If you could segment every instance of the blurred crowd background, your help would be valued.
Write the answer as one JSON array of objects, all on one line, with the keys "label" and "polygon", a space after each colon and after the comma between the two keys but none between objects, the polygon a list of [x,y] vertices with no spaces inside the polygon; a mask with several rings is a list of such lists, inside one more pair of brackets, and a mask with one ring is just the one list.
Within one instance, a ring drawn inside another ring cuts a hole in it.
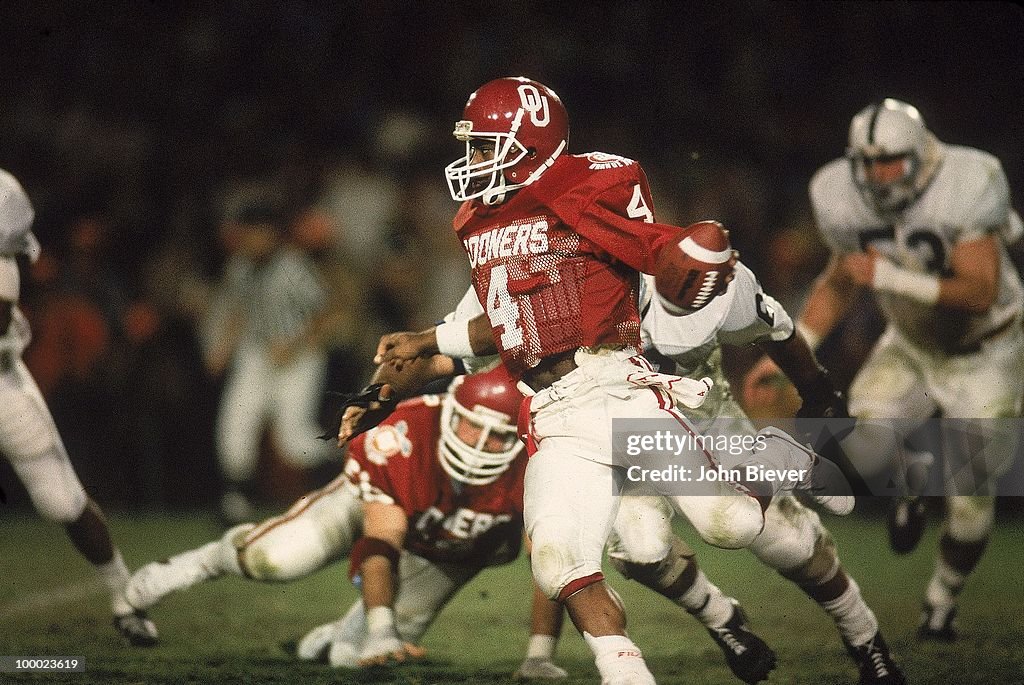
[{"label": "blurred crowd background", "polygon": [[[235,244],[221,222],[233,199],[255,187],[270,187],[287,201],[290,242],[305,251],[322,272],[332,310],[327,387],[352,391],[367,382],[373,349],[381,332],[426,327],[454,306],[469,281],[466,259],[449,227],[454,210],[441,169],[463,151],[449,134],[469,93],[492,77],[526,74],[558,91],[571,115],[570,152],[601,150],[639,159],[652,182],[659,220],[682,225],[709,217],[725,222],[743,259],[794,315],[826,258],[809,214],[806,185],[815,168],[843,153],[849,118],[876,97],[894,96],[916,104],[940,139],[986,149],[1003,161],[1019,209],[1024,185],[1024,118],[1020,82],[1024,67],[1024,11],[1010,3],[589,2],[310,2],[299,0],[101,3],[5,2],[0,10],[0,165],[20,179],[34,204],[43,257],[25,271],[22,303],[35,331],[26,359],[49,401],[84,484],[106,507],[182,507],[211,504],[218,488],[212,434],[224,374],[206,364],[199,332]],[[867,302],[822,351],[841,384],[847,384],[880,328],[877,316]],[[264,442],[264,495],[284,501],[338,469],[335,462],[299,475],[274,458],[272,441]],[[6,464],[0,464],[0,478],[14,503],[22,497]],[[730,371],[739,375],[749,359],[731,354]],[[332,410],[325,401],[320,420],[328,424]]]}]

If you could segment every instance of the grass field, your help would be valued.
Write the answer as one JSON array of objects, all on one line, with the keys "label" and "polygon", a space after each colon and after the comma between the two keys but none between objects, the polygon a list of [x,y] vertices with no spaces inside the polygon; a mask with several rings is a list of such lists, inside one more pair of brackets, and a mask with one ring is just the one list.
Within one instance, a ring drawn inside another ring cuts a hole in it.
[{"label": "grass field", "polygon": [[[0,673],[0,682],[103,683],[399,683],[408,685],[505,683],[521,659],[527,638],[530,585],[525,560],[485,572],[463,590],[425,637],[429,658],[422,664],[354,673],[296,661],[293,644],[307,629],[338,616],[356,596],[339,566],[289,585],[260,585],[232,577],[171,597],[151,612],[161,631],[162,643],[153,649],[128,649],[109,625],[106,600],[87,564],[76,556],[60,531],[30,515],[5,515],[0,527],[0,655],[41,656],[72,655],[85,657],[86,673],[21,675]],[[909,557],[894,557],[886,546],[883,524],[876,518],[827,519],[836,538],[846,566],[860,583],[912,683],[1024,683],[1021,561],[1024,556],[1024,522],[1015,518],[1000,518],[991,548],[964,593],[960,622],[962,639],[954,645],[921,644],[913,637],[921,593],[930,573],[937,532],[934,518],[922,546]],[[770,683],[855,683],[856,674],[829,619],[794,587],[758,564],[749,553],[719,551],[693,542],[693,535],[684,529],[710,578],[746,606],[755,629],[775,648],[780,661]],[[735,683],[718,650],[696,622],[673,605],[611,572],[611,580],[627,604],[631,636],[643,649],[660,684]],[[112,527],[132,567],[209,540],[218,532],[213,519],[199,513],[194,517],[112,515]],[[556,658],[571,674],[568,684],[598,682],[591,656],[581,638],[568,625]]]}]

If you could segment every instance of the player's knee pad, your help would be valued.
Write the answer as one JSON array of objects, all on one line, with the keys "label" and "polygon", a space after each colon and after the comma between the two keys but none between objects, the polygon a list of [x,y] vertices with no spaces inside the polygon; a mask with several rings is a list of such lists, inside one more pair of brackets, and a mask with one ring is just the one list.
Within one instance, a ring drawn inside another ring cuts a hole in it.
[{"label": "player's knee pad", "polygon": [[46,520],[62,524],[68,524],[73,523],[79,519],[84,511],[88,500],[84,490],[65,487],[48,487],[40,483],[35,483],[27,487],[30,497],[37,512]]},{"label": "player's knee pad", "polygon": [[977,542],[987,539],[993,526],[995,506],[995,501],[993,497],[985,496],[954,496],[946,498],[946,531],[952,539],[961,542]]},{"label": "player's knee pad", "polygon": [[802,563],[795,567],[786,570],[777,569],[782,576],[805,588],[822,585],[835,577],[840,568],[836,547],[833,539],[827,530],[822,529],[822,533],[815,542],[811,555]]},{"label": "player's knee pad", "polygon": [[636,496],[622,497],[618,513],[613,526],[613,534],[609,542],[609,554],[613,560],[618,557],[632,563],[647,564],[659,562],[669,556],[673,538],[671,526],[672,510],[662,497]]},{"label": "player's knee pad", "polygon": [[761,562],[773,569],[783,573],[798,569],[811,562],[812,558],[816,553],[818,542],[822,537],[828,535],[821,523],[817,513],[804,506],[792,496],[781,496],[773,499],[772,503],[765,512],[765,520],[764,531],[750,544],[750,549]]},{"label": "player's knee pad", "polygon": [[301,523],[293,523],[286,528],[273,529],[257,534],[253,531],[246,535],[244,544],[237,552],[239,565],[245,575],[255,580],[266,582],[292,581],[306,576],[324,566],[324,554],[315,531],[300,530],[307,527]]},{"label": "player's knee pad", "polygon": [[37,403],[36,399],[24,392],[6,391],[0,394],[0,426],[5,427],[0,433],[0,452],[7,456],[12,464],[21,461],[32,461],[47,457],[51,452],[60,451],[59,440],[44,408]]},{"label": "player's knee pad", "polygon": [[700,497],[696,498],[706,503],[698,515],[686,515],[704,541],[714,546],[727,549],[738,549],[748,547],[762,531],[764,524],[764,515],[758,500],[750,496],[738,494],[704,498]]},{"label": "player's knee pad", "polygon": [[49,456],[27,460],[12,461],[12,466],[25,487],[36,510],[45,519],[56,523],[67,524],[77,521],[84,511],[88,501],[88,497],[65,455],[52,449]]},{"label": "player's knee pad", "polygon": [[572,582],[601,572],[601,556],[604,549],[588,550],[583,549],[580,533],[571,522],[551,517],[537,521],[531,536],[533,546],[530,558],[533,576],[539,588],[551,599],[556,599]]},{"label": "player's knee pad", "polygon": [[662,594],[674,599],[686,591],[696,577],[697,564],[694,560],[695,553],[679,537],[673,537],[670,541],[669,550],[662,559],[653,563],[641,563],[610,555],[611,564],[626,578],[634,580]]},{"label": "player's knee pad", "polygon": [[[893,467],[895,458],[901,447],[902,439],[891,420],[877,420],[865,419],[857,422],[854,428],[842,441],[842,447],[859,472],[866,477],[873,477]],[[853,414],[858,417],[865,414]]]}]

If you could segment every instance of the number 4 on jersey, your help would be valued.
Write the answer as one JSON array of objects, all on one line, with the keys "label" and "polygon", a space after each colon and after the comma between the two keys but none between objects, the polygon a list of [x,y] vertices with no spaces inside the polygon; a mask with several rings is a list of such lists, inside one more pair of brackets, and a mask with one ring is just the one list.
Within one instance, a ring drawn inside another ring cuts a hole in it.
[{"label": "number 4 on jersey", "polygon": [[502,264],[491,269],[487,293],[486,312],[492,326],[501,325],[503,329],[500,341],[502,349],[510,350],[523,344],[523,331],[519,324],[520,310],[518,305],[513,299],[508,290],[508,271],[506,265]]},{"label": "number 4 on jersey", "polygon": [[644,222],[653,223],[653,214],[645,202],[643,196],[640,185],[635,185],[632,197],[627,207],[627,216],[630,218],[642,218]]}]

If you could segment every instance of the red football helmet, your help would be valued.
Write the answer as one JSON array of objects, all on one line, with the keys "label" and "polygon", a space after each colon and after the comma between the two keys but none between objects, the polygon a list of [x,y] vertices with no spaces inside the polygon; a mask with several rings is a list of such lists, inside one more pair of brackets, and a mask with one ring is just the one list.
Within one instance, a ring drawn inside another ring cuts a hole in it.
[{"label": "red football helmet", "polygon": [[[457,122],[453,134],[457,139],[466,143],[466,155],[448,165],[445,172],[453,199],[461,201],[479,198],[486,204],[497,204],[504,201],[508,192],[532,184],[549,167],[567,146],[569,128],[567,114],[557,94],[539,82],[520,77],[495,79],[482,86],[469,97],[461,120]],[[473,164],[473,141],[488,141],[494,144],[494,153],[491,159]]]},{"label": "red football helmet", "polygon": [[500,365],[492,370],[484,373],[455,377],[442,401],[439,452],[441,467],[453,478],[469,485],[485,485],[493,482],[508,469],[524,447],[517,434],[517,419],[523,397],[505,368]]}]

